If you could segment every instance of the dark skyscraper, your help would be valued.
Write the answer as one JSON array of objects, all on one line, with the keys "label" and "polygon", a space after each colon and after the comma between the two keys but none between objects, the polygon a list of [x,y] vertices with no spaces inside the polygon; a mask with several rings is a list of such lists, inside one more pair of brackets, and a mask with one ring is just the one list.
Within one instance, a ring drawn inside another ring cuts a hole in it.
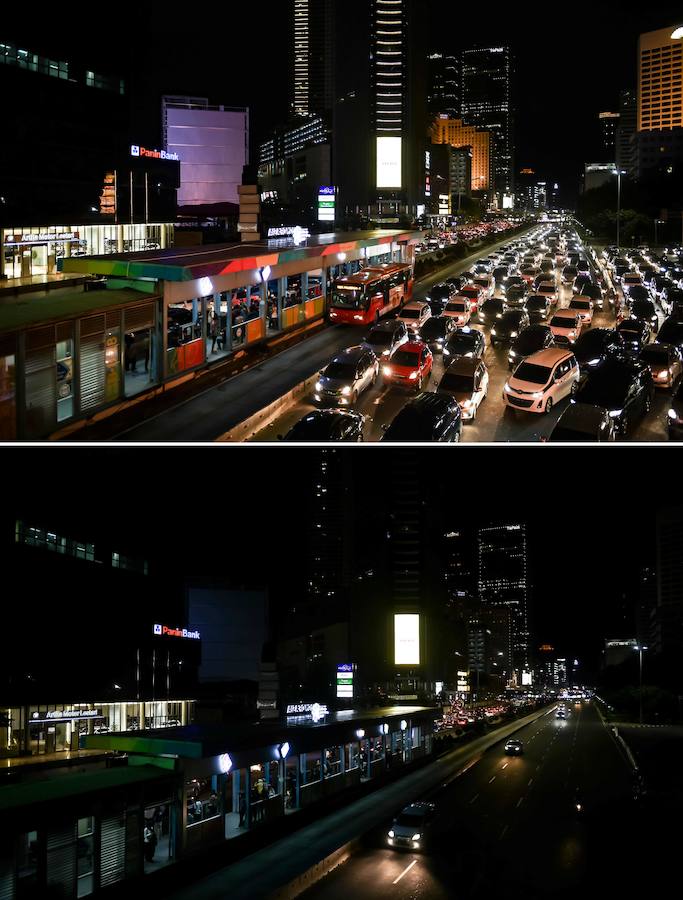
[{"label": "dark skyscraper", "polygon": [[442,114],[447,115],[451,119],[457,119],[461,117],[460,66],[460,59],[455,55],[450,53],[434,52],[427,57],[427,104],[430,123],[433,119]]},{"label": "dark skyscraper", "polygon": [[293,29],[292,62],[293,80],[291,86],[291,111],[296,117],[331,113],[334,100],[334,55],[335,51],[334,30],[334,0],[290,0],[293,14]]},{"label": "dark skyscraper", "polygon": [[512,55],[510,47],[498,47],[466,49],[462,54],[462,116],[465,122],[491,132],[494,139],[494,181],[497,194],[512,194],[514,187],[514,152],[512,86]]},{"label": "dark skyscraper", "polygon": [[528,668],[529,654],[529,636],[527,612],[527,601],[528,579],[526,525],[517,523],[508,523],[481,528],[478,537],[478,581],[480,602],[484,610],[497,607],[503,607],[509,610],[511,616],[513,667],[519,678],[523,669]]},{"label": "dark skyscraper", "polygon": [[634,89],[620,91],[620,115],[616,137],[616,161],[617,167],[631,176],[635,175],[636,160],[637,104],[637,94]]}]

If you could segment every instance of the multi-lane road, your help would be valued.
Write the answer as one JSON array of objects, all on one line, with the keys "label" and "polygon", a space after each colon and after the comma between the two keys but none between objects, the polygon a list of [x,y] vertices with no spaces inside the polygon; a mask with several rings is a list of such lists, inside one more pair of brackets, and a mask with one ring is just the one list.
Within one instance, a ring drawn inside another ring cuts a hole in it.
[{"label": "multi-lane road", "polygon": [[[361,851],[304,895],[308,899],[345,900],[349,897],[439,900],[452,897],[500,898],[575,897],[592,889],[621,890],[636,883],[628,870],[639,840],[639,810],[631,794],[630,772],[615,742],[591,704],[574,705],[567,720],[556,719],[554,711],[519,731],[515,736],[523,741],[525,753],[520,757],[506,757],[500,744],[488,751],[454,781],[428,797],[437,804],[438,813],[429,847],[419,853],[391,850],[386,843],[387,826],[365,836]],[[578,787],[584,809],[579,815],[575,810],[574,798]]]},{"label": "multi-lane road", "polygon": [[[490,328],[477,324],[476,318],[470,325],[484,333],[487,347],[484,359],[488,369],[490,379],[488,397],[480,406],[476,420],[465,425],[463,437],[464,442],[538,442],[549,435],[569,401],[560,402],[548,416],[520,412],[507,408],[503,400],[504,385],[510,375],[507,345],[491,347]],[[366,441],[379,441],[383,434],[383,427],[391,422],[412,395],[409,391],[386,384],[381,374],[375,387],[362,394],[354,408],[369,418],[364,435]],[[667,414],[669,407],[670,391],[658,391],[649,414],[629,433],[627,440],[639,442],[667,441]],[[253,441],[274,441],[286,434],[294,424],[316,407],[311,395],[301,400],[252,437]],[[359,343],[369,329],[336,326],[334,331],[338,337],[334,353]],[[594,312],[593,327],[615,328],[615,309],[605,299],[604,310]],[[444,372],[442,356],[435,352],[432,378],[424,389],[434,391]],[[572,295],[572,286],[560,285],[558,308],[564,308],[569,305]],[[442,275],[446,278],[465,270],[474,260],[470,258]],[[421,299],[428,291],[427,285],[419,285],[415,292],[415,299]],[[496,296],[501,296],[500,290],[496,290]]]}]

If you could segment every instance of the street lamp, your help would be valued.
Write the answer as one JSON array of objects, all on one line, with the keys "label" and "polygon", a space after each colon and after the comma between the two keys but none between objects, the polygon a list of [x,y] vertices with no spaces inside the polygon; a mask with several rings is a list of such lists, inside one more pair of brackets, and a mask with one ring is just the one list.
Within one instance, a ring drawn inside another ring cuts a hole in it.
[{"label": "street lamp", "polygon": [[633,649],[639,652],[639,721],[642,726],[643,722],[642,695],[642,682],[643,660],[643,652],[649,649],[646,645],[636,645]]}]

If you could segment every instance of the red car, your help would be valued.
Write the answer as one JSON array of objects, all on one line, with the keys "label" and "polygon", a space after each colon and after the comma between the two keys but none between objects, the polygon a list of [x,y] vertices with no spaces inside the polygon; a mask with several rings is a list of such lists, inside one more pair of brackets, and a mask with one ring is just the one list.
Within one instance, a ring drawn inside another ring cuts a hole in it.
[{"label": "red car", "polygon": [[407,386],[420,391],[431,375],[433,364],[433,355],[428,346],[420,340],[402,344],[394,350],[383,370],[384,378],[390,383]]},{"label": "red car", "polygon": [[484,293],[480,288],[475,285],[469,284],[462,288],[459,293],[459,296],[467,298],[470,302],[470,307],[472,316],[475,316],[478,310],[479,306],[484,300]]}]

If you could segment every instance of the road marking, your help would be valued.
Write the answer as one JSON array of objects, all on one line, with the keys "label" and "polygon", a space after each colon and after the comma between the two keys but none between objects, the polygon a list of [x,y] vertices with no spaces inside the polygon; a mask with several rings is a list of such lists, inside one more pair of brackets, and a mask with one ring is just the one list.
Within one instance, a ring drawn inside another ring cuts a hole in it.
[{"label": "road marking", "polygon": [[412,863],[410,863],[407,867],[393,882],[394,885],[398,883],[407,873],[409,871],[416,865],[418,859],[414,859]]},{"label": "road marking", "polygon": [[479,795],[480,794],[476,794],[469,802],[471,804],[473,803],[478,799]]},{"label": "road marking", "polygon": [[488,783],[491,784],[496,778],[495,774],[489,781]]},{"label": "road marking", "polygon": [[528,781],[528,786],[532,786],[530,785],[532,784],[534,780],[533,777]]},{"label": "road marking", "polygon": [[536,768],[537,771],[539,771],[541,767],[541,764],[539,763]]},{"label": "road marking", "polygon": [[509,765],[507,762],[502,765],[502,769],[508,768],[506,767]]},{"label": "road marking", "polygon": [[499,838],[499,840],[502,840],[505,835],[505,834],[507,831],[509,826],[506,824],[503,829]]},{"label": "road marking", "polygon": [[520,807],[524,800],[524,797],[520,797],[516,805],[518,809]]}]

